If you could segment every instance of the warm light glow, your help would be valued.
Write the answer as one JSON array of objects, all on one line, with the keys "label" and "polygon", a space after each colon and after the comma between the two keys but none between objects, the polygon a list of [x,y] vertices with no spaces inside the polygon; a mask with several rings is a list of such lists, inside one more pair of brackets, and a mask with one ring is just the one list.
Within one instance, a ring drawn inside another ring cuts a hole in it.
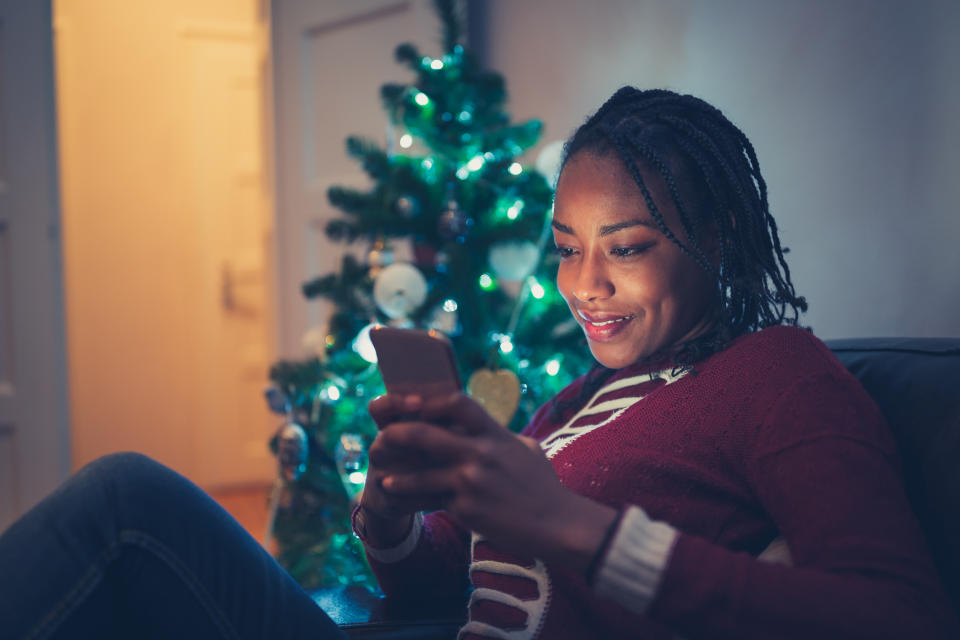
[{"label": "warm light glow", "polygon": [[400,137],[399,143],[402,148],[409,148],[413,142],[413,137],[409,134],[405,134]]},{"label": "warm light glow", "polygon": [[418,105],[422,106],[426,106],[429,102],[429,98],[425,93],[419,92],[415,95],[414,100]]},{"label": "warm light glow", "polygon": [[522,166],[519,162],[514,162],[509,166],[508,171],[511,174],[515,176],[521,174],[523,170]]}]

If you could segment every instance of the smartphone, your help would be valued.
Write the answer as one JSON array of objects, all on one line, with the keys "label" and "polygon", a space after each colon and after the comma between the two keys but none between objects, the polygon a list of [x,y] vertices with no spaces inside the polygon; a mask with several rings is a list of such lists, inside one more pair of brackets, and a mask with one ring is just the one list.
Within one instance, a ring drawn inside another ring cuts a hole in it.
[{"label": "smartphone", "polygon": [[434,330],[427,331],[379,326],[370,330],[370,337],[376,351],[381,375],[388,394],[417,395],[424,397],[454,393],[462,390],[461,379],[457,367],[452,346],[448,338],[441,332]]}]

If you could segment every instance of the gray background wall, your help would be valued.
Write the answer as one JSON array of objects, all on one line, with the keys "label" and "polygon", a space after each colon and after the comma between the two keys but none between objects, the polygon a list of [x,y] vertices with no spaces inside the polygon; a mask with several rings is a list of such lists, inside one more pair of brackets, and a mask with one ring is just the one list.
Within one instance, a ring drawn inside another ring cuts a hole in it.
[{"label": "gray background wall", "polygon": [[475,42],[490,67],[506,75],[512,115],[518,119],[537,117],[545,122],[544,142],[563,138],[620,86],[662,87],[698,95],[722,109],[753,141],[770,189],[771,209],[779,224],[797,291],[806,296],[811,308],[805,319],[821,338],[868,336],[960,336],[960,57],[960,3],[952,1],[782,0],[549,0],[487,0],[471,5]]}]

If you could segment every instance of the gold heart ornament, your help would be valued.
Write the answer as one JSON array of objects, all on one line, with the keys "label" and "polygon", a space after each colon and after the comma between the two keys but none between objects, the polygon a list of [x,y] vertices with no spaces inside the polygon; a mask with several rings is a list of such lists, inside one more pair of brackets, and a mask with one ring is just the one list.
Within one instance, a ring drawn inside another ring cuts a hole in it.
[{"label": "gold heart ornament", "polygon": [[519,379],[511,370],[501,368],[496,370],[486,369],[479,369],[472,374],[468,382],[467,391],[501,426],[507,426],[514,415],[518,406],[521,388]]}]

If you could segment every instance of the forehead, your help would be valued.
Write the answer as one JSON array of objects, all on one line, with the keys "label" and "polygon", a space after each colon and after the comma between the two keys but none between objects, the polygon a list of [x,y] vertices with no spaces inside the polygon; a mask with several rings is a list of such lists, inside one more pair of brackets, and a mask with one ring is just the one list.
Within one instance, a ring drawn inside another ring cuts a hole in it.
[{"label": "forehead", "polygon": [[[638,219],[655,225],[642,192],[623,162],[615,155],[597,155],[587,152],[581,152],[569,159],[563,169],[556,188],[554,208],[554,220],[566,226],[576,223],[592,222],[599,226],[630,219]],[[658,197],[658,177],[651,176],[649,172],[643,172],[642,177],[661,214],[668,215],[663,206],[663,198]]]}]

